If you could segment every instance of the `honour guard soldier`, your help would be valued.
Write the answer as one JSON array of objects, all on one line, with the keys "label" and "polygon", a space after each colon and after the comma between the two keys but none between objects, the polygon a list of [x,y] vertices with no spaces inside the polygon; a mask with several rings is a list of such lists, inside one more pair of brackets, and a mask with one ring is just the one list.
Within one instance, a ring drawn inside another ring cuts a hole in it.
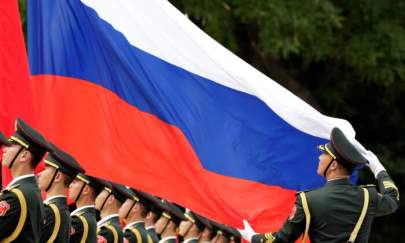
[{"label": "honour guard soldier", "polygon": [[211,242],[211,241],[213,237],[214,232],[214,228],[211,222],[212,221],[208,221],[208,223],[202,232],[200,237],[199,239],[199,243],[207,243]]},{"label": "honour guard soldier", "polygon": [[148,234],[151,236],[153,243],[157,243],[159,242],[159,238],[156,232],[155,228],[155,224],[158,219],[162,213],[161,209],[156,205],[159,204],[161,200],[157,197],[147,193],[137,190],[138,194],[142,197],[146,199],[149,203],[147,203],[147,207],[149,210],[145,218],[145,228]]},{"label": "honour guard soldier", "polygon": [[158,205],[162,210],[163,212],[158,220],[155,225],[157,234],[160,234],[161,238],[160,243],[177,243],[177,230],[179,225],[181,221],[185,219],[184,214],[181,208],[167,201],[162,199]]},{"label": "honour guard soldier", "polygon": [[[311,242],[367,242],[373,218],[392,213],[399,207],[399,194],[397,188],[376,156],[370,151],[365,150],[357,141],[350,142],[339,128],[334,128],[331,134],[330,143],[318,147],[323,153],[319,156],[318,174],[325,177],[327,181],[325,186],[315,190],[298,194],[295,205],[290,216],[279,232],[255,235],[248,223],[244,221],[245,229],[241,231],[242,235],[253,242],[294,242],[303,232],[303,242],[310,236]],[[365,164],[371,169],[378,181],[379,194],[375,186],[355,186],[349,183],[349,178],[354,169]]]},{"label": "honour guard soldier", "polygon": [[224,225],[217,222],[210,222],[212,223],[214,227],[214,231],[216,234],[212,240],[213,243],[228,243],[229,241],[230,233],[229,235],[230,230]]},{"label": "honour guard soldier", "polygon": [[51,144],[51,149],[44,161],[45,163],[45,169],[39,174],[38,183],[40,189],[46,192],[46,199],[44,202],[44,213],[45,211],[44,223],[41,230],[40,242],[69,242],[70,224],[70,215],[67,203],[67,194],[69,186],[78,173],[85,172],[79,164],[72,156],[63,151],[55,145]]},{"label": "honour guard soldier", "polygon": [[71,199],[75,202],[77,208],[71,213],[71,219],[70,242],[73,243],[88,243],[97,242],[97,225],[95,203],[96,196],[104,189],[104,185],[100,183],[92,177],[81,173],[79,173],[70,185],[69,190],[69,195]]},{"label": "honour guard soldier", "polygon": [[125,202],[124,202],[119,211],[120,218],[125,219],[126,225],[123,230],[124,232],[124,238],[130,243],[153,243],[151,236],[146,232],[144,220],[149,210],[147,205],[151,203],[147,199],[143,197],[134,190],[128,187],[120,186],[119,190],[128,197]]},{"label": "honour guard soldier", "polygon": [[41,195],[34,175],[34,170],[37,165],[42,159],[49,147],[49,145],[42,135],[30,127],[21,119],[17,118],[15,132],[9,139],[9,141],[3,139],[2,143],[6,146],[3,150],[2,165],[6,167],[10,168],[13,179],[7,187],[0,194],[0,242],[38,242],[39,240],[42,221],[43,211]]},{"label": "honour guard soldier", "polygon": [[201,216],[186,209],[186,210],[185,214],[184,212],[185,220],[181,221],[179,228],[179,235],[183,237],[184,240],[183,243],[198,243],[200,237],[202,232],[203,232],[206,227],[211,227],[211,225],[208,220]]},{"label": "honour guard soldier", "polygon": [[95,203],[96,209],[100,211],[101,219],[97,224],[97,238],[99,243],[105,242],[106,243],[123,243],[123,235],[122,228],[120,224],[118,212],[123,202],[126,198],[124,194],[123,196],[118,189],[117,191],[117,184],[102,179],[96,178],[100,183],[104,185],[103,189],[97,197]]}]

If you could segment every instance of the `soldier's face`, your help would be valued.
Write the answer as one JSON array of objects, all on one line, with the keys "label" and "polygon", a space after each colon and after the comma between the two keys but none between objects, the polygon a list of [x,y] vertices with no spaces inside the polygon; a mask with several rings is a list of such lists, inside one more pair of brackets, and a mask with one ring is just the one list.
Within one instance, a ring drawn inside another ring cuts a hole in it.
[{"label": "soldier's face", "polygon": [[319,157],[319,161],[317,170],[317,174],[323,177],[324,176],[324,172],[326,169],[326,168],[332,160],[333,159],[330,155],[326,153],[322,153]]},{"label": "soldier's face", "polygon": [[153,212],[151,210],[147,215],[145,219],[145,226],[153,226],[156,220],[157,216],[158,215]]},{"label": "soldier's face", "polygon": [[78,179],[74,179],[69,186],[69,196],[71,200],[76,201],[78,195],[80,191],[84,184],[84,182]]},{"label": "soldier's face", "polygon": [[157,221],[155,224],[155,230],[157,234],[161,234],[168,223],[169,221],[169,219],[163,216],[161,216]]},{"label": "soldier's face", "polygon": [[187,220],[182,220],[184,221],[181,221],[179,228],[179,233],[181,236],[185,236],[185,235],[190,229],[192,225],[192,222],[191,222]]},{"label": "soldier's face", "polygon": [[38,181],[38,185],[41,190],[46,190],[46,189],[50,183],[55,172],[55,168],[54,168],[50,166],[45,166],[45,169],[39,173]]},{"label": "soldier's face", "polygon": [[103,204],[107,198],[110,194],[108,191],[104,190],[102,190],[98,195],[95,200],[95,207],[97,210],[101,210],[101,208]]},{"label": "soldier's face", "polygon": [[205,228],[204,229],[201,235],[200,240],[209,241],[210,241],[212,233],[212,231],[208,228],[207,227]]},{"label": "soldier's face", "polygon": [[4,146],[3,148],[2,161],[2,165],[6,167],[8,167],[9,166],[11,162],[17,154],[21,147],[22,146],[17,144],[13,144],[10,146]]},{"label": "soldier's face", "polygon": [[129,209],[130,211],[132,207],[133,209],[134,201],[128,198],[122,205],[120,208],[118,214],[119,212],[119,216],[120,218],[124,218],[128,215]]}]

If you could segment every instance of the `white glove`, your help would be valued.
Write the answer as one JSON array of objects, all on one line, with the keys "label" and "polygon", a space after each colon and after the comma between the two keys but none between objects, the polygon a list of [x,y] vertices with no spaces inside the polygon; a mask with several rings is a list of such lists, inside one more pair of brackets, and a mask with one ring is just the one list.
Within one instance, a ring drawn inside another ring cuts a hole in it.
[{"label": "white glove", "polygon": [[352,143],[359,152],[366,158],[368,162],[367,165],[370,169],[376,178],[379,173],[380,172],[386,169],[384,167],[381,163],[377,157],[372,151],[368,150],[361,144],[355,139],[351,141]]},{"label": "white glove", "polygon": [[368,150],[367,153],[368,154],[364,157],[368,160],[369,163],[367,165],[373,173],[375,177],[376,179],[377,177],[377,176],[381,171],[385,170],[384,166],[381,163],[378,158],[373,152]]},{"label": "white glove", "polygon": [[247,220],[243,219],[244,229],[237,229],[241,235],[244,239],[250,242],[252,238],[253,235],[257,234],[251,227]]}]

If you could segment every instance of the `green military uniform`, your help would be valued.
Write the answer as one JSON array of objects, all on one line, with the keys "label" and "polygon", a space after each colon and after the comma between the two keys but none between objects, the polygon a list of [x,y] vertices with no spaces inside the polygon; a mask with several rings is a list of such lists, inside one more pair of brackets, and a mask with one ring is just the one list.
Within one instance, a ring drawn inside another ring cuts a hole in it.
[{"label": "green military uniform", "polygon": [[[39,242],[40,230],[42,221],[43,211],[41,195],[34,174],[30,174],[17,177],[0,193],[0,242]],[[18,155],[26,148],[33,156],[33,165],[36,166],[48,149],[49,145],[42,135],[30,127],[18,117],[16,120],[16,132],[10,137],[8,141],[1,137],[1,143],[6,146],[11,146],[16,143],[21,146],[20,150],[15,155],[9,166],[10,170]]]},{"label": "green military uniform", "polygon": [[145,225],[143,221],[139,221],[137,222],[133,222],[125,226],[123,230],[124,232],[124,236],[128,243],[153,243],[153,241],[151,237],[147,232],[145,229]]},{"label": "green military uniform", "polygon": [[121,226],[119,221],[119,217],[118,214],[112,214],[100,220],[97,224],[97,238],[99,243],[123,243],[123,234]]},{"label": "green military uniform", "polygon": [[36,182],[34,175],[30,175],[26,176],[22,176],[12,181],[0,194],[0,241],[9,242],[13,241],[18,242],[38,242],[40,233],[41,220],[43,213],[42,201],[40,191]]},{"label": "green military uniform", "polygon": [[[49,198],[44,201],[45,212],[45,216],[41,230],[40,242],[54,242],[67,243],[69,242],[71,223],[69,210],[66,199],[66,195],[62,195]],[[50,181],[48,187],[44,190],[47,192],[51,187],[57,173],[60,172],[74,179],[78,173],[83,173],[84,169],[79,164],[73,157],[59,148],[52,143],[50,147],[51,150],[45,160],[45,165],[52,167],[55,169],[53,176]]]},{"label": "green military uniform", "polygon": [[[86,205],[78,208],[71,213],[71,218],[70,243],[91,243],[97,241],[97,229],[96,210],[94,205]],[[105,186],[97,182],[93,177],[79,173],[76,178],[84,182],[84,183],[78,195],[77,194],[76,202],[80,197],[82,192],[85,186],[88,185],[93,188],[96,194],[100,193]]]},{"label": "green military uniform", "polygon": [[[97,238],[99,243],[103,242],[108,243],[123,243],[123,235],[122,228],[120,223],[118,214],[111,214],[101,219],[97,224]],[[120,190],[116,189],[120,186],[119,185],[99,178],[93,178],[105,187],[102,189],[105,190],[114,196],[116,200],[121,201],[119,202],[124,202],[126,199],[125,195],[122,194]],[[101,207],[101,212],[109,196],[107,196]]]},{"label": "green military uniform", "polygon": [[[311,191],[298,193],[293,211],[290,217],[279,231],[275,233],[260,234],[252,236],[252,242],[256,243],[261,242],[273,243],[286,242],[294,242],[303,233],[303,242],[307,237],[307,231],[312,243],[323,242],[368,242],[368,238],[371,228],[372,218],[392,213],[399,207],[399,195],[398,190],[386,171],[382,171],[377,175],[379,193],[375,186],[357,186],[350,184],[349,179],[336,179],[327,181],[326,185],[321,188]],[[322,151],[324,151],[329,154],[340,163],[344,160],[354,164],[365,163],[365,159],[354,148],[341,131],[333,129],[331,137],[331,143],[320,147]]]},{"label": "green military uniform", "polygon": [[70,220],[70,215],[67,203],[67,199],[66,196],[54,196],[56,197],[51,197],[44,201],[44,215],[43,224],[41,229],[41,233],[40,242],[58,242],[65,243],[69,242]]},{"label": "green military uniform", "polygon": [[156,232],[154,227],[148,227],[146,230],[148,234],[152,239],[152,242],[155,243],[159,242],[159,238]]},{"label": "green military uniform", "polygon": [[70,241],[72,243],[88,243],[97,242],[97,228],[96,213],[96,209],[92,206],[86,206],[78,208],[71,213],[71,220]]}]

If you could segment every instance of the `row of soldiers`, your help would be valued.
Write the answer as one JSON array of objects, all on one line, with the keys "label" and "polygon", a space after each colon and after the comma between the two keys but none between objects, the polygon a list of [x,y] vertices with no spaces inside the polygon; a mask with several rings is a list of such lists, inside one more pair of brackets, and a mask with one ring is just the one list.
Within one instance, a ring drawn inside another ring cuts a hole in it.
[{"label": "row of soldiers", "polygon": [[[111,242],[115,243],[128,242],[145,242],[149,243],[164,242],[177,242],[180,238],[184,242],[214,242],[218,243],[235,242],[240,242],[240,235],[237,230],[215,222],[175,204],[152,195],[126,186],[86,174],[82,166],[70,155],[53,144],[49,142],[39,133],[22,120],[17,118],[15,133],[8,139],[0,133],[0,146],[4,146],[2,160],[2,165],[10,168],[13,179],[0,195],[0,242]],[[34,174],[35,168],[45,155],[45,169],[40,173],[37,180]],[[67,202],[67,194],[75,204],[76,209],[70,212]],[[41,190],[45,192],[47,198],[42,202]]]}]

